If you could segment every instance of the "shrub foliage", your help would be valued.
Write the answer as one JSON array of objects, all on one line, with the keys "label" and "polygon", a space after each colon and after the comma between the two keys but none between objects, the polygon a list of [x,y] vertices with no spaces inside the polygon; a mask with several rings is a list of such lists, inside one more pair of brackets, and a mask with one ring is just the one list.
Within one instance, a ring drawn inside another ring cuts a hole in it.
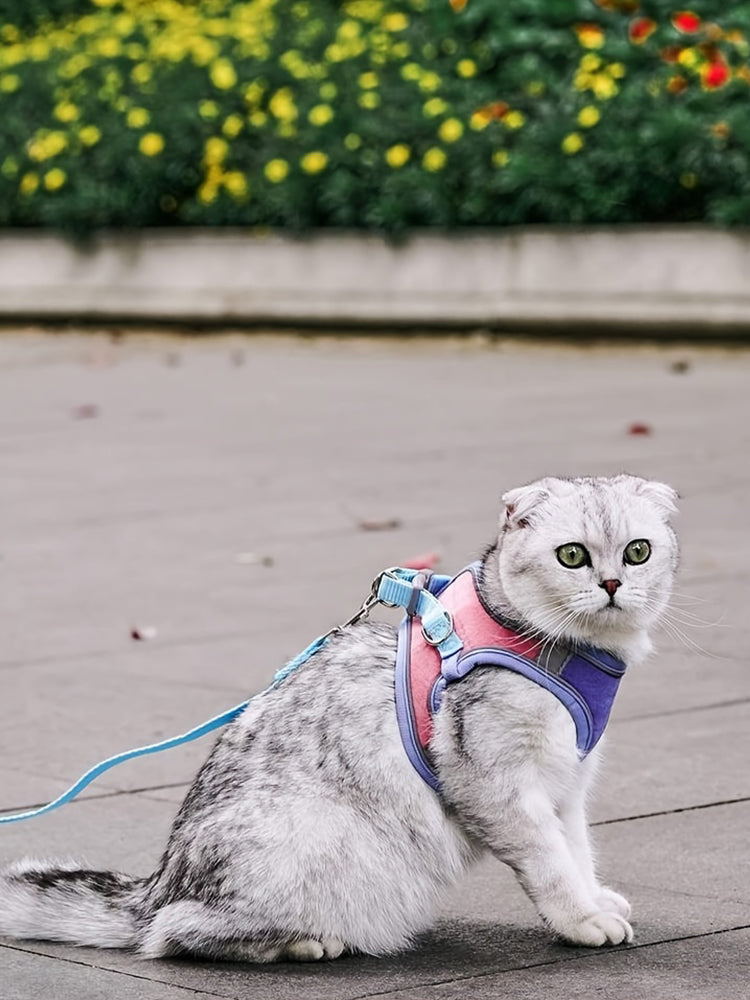
[{"label": "shrub foliage", "polygon": [[749,51],[750,5],[697,0],[689,11],[660,0],[155,0],[18,0],[3,5],[0,44],[0,224],[74,229],[181,224],[288,227],[294,230],[336,225],[397,232],[416,227],[707,221],[727,225],[750,223],[750,80]]}]

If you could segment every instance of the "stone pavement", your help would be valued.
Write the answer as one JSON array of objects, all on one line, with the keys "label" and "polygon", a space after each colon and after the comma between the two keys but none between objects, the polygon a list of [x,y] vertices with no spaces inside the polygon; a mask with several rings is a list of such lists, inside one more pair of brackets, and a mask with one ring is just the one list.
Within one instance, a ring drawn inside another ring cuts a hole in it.
[{"label": "stone pavement", "polygon": [[[409,953],[385,959],[352,956],[327,965],[263,967],[138,959],[128,954],[29,942],[0,944],[0,1000],[178,1000],[203,997],[316,1000],[536,997],[708,1000],[750,996],[750,680],[743,640],[749,641],[750,353],[745,349],[570,346],[465,339],[349,339],[219,336],[204,339],[6,331],[0,337],[0,559],[3,642],[0,651],[0,808],[11,811],[49,800],[101,757],[182,731],[264,687],[276,666],[356,608],[378,569],[430,550],[442,553],[441,569],[459,569],[492,536],[500,492],[542,474],[606,474],[624,470],[669,481],[682,493],[683,564],[675,601],[675,624],[660,634],[658,656],[626,678],[614,710],[607,760],[592,811],[603,872],[634,903],[635,945],[598,951],[569,948],[551,940],[507,869],[487,862],[448,900],[440,922]],[[25,853],[69,855],[94,865],[146,875],[157,860],[178,801],[210,745],[207,740],[110,771],[78,801],[47,817],[0,829],[0,863]],[[398,522],[388,530],[363,530],[361,522]],[[131,629],[157,629],[148,641],[133,640]]]}]

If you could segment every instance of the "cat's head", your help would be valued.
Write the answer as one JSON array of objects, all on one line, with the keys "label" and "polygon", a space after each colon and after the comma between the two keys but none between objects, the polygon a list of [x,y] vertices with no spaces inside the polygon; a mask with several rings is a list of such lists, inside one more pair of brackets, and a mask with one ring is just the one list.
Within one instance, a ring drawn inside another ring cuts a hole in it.
[{"label": "cat's head", "polygon": [[669,599],[678,558],[677,540],[668,520],[676,510],[676,491],[664,484],[624,474],[612,478],[544,479],[504,494],[498,569],[503,593],[513,612],[542,634],[591,643],[623,654],[645,652],[647,629],[657,621]]}]

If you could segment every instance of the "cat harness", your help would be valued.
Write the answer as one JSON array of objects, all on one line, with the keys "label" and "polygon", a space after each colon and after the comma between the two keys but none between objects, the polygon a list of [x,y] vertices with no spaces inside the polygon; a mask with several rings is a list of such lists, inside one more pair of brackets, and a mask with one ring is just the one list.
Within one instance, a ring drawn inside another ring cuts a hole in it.
[{"label": "cat harness", "polygon": [[575,724],[577,748],[582,759],[594,748],[604,731],[625,664],[607,652],[582,644],[565,646],[525,635],[496,619],[484,603],[477,584],[481,566],[476,562],[453,578],[420,571],[407,582],[397,577],[410,571],[385,571],[378,583],[378,596],[383,603],[403,605],[407,612],[399,628],[395,683],[396,712],[401,738],[410,761],[422,778],[437,792],[441,787],[430,758],[429,743],[433,733],[433,717],[440,707],[447,686],[458,682],[476,667],[495,667],[518,673],[550,692],[566,707]]}]

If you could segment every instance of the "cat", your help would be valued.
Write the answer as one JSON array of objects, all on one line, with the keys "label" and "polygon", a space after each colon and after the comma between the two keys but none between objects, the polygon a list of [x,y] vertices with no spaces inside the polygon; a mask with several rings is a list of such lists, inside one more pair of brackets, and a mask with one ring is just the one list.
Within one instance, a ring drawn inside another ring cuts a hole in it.
[{"label": "cat", "polygon": [[[558,699],[525,677],[494,666],[476,670],[444,691],[429,749],[441,786],[438,794],[419,776],[403,749],[394,708],[395,627],[363,620],[333,634],[323,648],[283,682],[255,699],[221,735],[181,805],[158,869],[147,879],[83,869],[69,862],[24,860],[11,865],[0,875],[0,935],[134,950],[147,957],[180,955],[256,962],[333,959],[347,951],[381,955],[403,950],[432,922],[443,895],[487,851],[511,866],[550,931],[569,943],[594,947],[632,941],[629,902],[597,880],[584,807],[601,748],[580,759],[570,714]],[[546,478],[506,492],[498,537],[485,551],[477,574],[479,595],[492,614],[549,645],[583,643],[605,650],[629,665],[644,660],[651,648],[648,633],[668,603],[678,557],[677,539],[670,523],[678,494],[665,484],[626,475],[609,478]]]}]

